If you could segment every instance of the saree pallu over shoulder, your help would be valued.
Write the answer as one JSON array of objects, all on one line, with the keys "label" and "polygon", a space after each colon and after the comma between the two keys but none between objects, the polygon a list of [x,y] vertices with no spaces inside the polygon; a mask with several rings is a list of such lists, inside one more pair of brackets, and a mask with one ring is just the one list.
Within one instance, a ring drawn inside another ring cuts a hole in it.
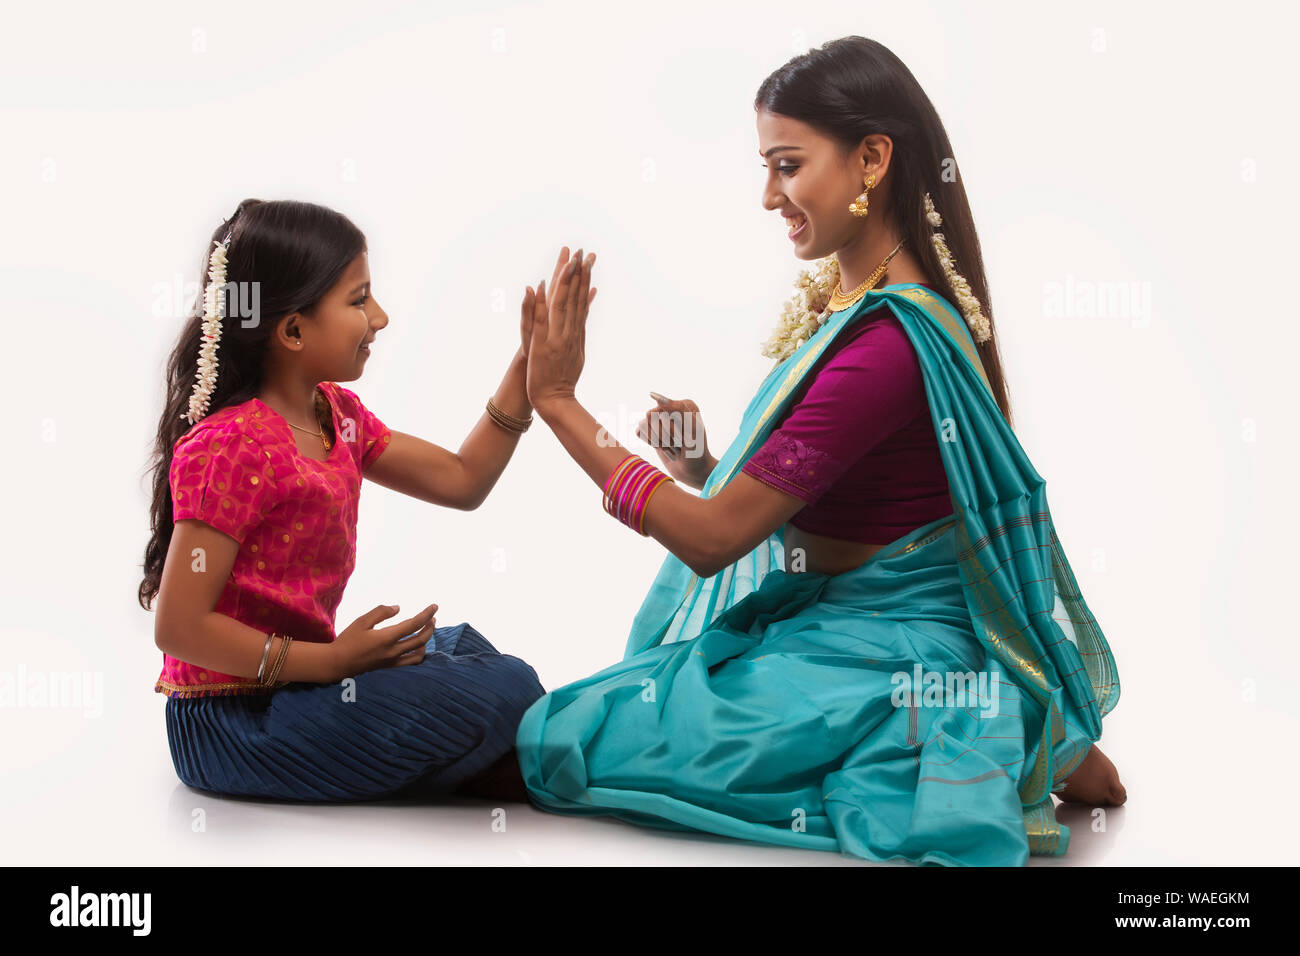
[{"label": "saree pallu over shoulder", "polygon": [[[785,573],[781,530],[720,573],[703,580],[669,554],[633,621],[622,663],[545,697],[526,714],[518,736],[521,766],[534,801],[560,812],[602,812],[657,826],[682,826],[769,842],[845,850],[873,859],[901,858],[950,863],[1023,863],[1023,854],[1064,854],[1070,832],[1056,822],[1050,795],[1080,763],[1120,694],[1112,653],[1079,588],[1052,523],[1044,485],[1000,411],[968,328],[951,303],[922,286],[908,283],[868,293],[856,306],[835,314],[798,350],[768,374],[744,414],[741,428],[701,491],[703,498],[719,493],[770,433],[819,356],[856,317],[884,301],[916,350],[953,502],[953,515],[898,538],[857,569],[835,576]],[[879,672],[910,670],[909,658],[930,671],[983,671],[1004,707],[997,717],[975,718],[970,707],[893,707]],[[657,703],[653,721],[621,698],[628,680],[674,695]],[[800,813],[813,804],[805,832],[791,836],[787,804],[797,793]],[[649,748],[640,757],[623,752],[620,735]],[[824,773],[802,764],[814,750]],[[743,741],[749,764],[733,765]],[[699,728],[696,749],[678,751]],[[598,771],[624,787],[600,785]],[[598,737],[604,751],[585,753]],[[786,693],[767,695],[773,681]]]}]

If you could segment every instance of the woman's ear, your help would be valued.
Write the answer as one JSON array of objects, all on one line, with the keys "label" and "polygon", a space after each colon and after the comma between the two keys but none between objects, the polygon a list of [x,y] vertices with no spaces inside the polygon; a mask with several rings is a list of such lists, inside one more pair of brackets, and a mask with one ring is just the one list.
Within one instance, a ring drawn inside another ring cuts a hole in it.
[{"label": "woman's ear", "polygon": [[859,178],[864,180],[874,174],[877,186],[883,181],[887,173],[892,157],[892,141],[889,136],[882,134],[872,134],[864,137],[857,152],[859,173]]}]

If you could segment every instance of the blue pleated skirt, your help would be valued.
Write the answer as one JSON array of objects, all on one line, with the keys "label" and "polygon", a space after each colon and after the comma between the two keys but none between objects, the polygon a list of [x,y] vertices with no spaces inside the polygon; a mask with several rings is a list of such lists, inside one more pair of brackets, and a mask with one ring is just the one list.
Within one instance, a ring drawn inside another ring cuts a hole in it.
[{"label": "blue pleated skirt", "polygon": [[375,670],[354,676],[355,685],[292,683],[266,696],[220,696],[166,699],[166,723],[170,752],[179,779],[189,787],[223,794],[315,802],[341,802],[381,798],[398,793],[448,793],[489,767],[513,748],[517,726],[525,710],[545,693],[533,668],[519,658],[500,653],[468,623],[434,629],[421,664]]}]

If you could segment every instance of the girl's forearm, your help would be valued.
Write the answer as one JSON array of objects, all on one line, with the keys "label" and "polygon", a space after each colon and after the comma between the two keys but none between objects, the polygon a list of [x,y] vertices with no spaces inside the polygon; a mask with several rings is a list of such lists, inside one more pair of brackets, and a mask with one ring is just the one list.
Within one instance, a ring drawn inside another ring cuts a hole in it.
[{"label": "girl's forearm", "polygon": [[[255,629],[219,612],[209,612],[201,617],[195,626],[178,635],[162,649],[170,656],[196,666],[231,675],[255,679],[266,647],[268,632]],[[335,673],[337,653],[333,644],[295,640],[291,643],[277,679],[325,683],[331,683],[341,678]],[[264,671],[269,671],[280,650],[281,641],[277,638],[271,645]]]},{"label": "girl's forearm", "polygon": [[[496,423],[485,410],[457,453],[463,465],[469,484],[469,506],[474,509],[486,499],[508,464],[518,444],[521,433],[509,430]],[[505,413],[520,418],[528,418],[533,410],[527,396],[526,387],[527,361],[520,349],[515,355],[492,400]]]}]

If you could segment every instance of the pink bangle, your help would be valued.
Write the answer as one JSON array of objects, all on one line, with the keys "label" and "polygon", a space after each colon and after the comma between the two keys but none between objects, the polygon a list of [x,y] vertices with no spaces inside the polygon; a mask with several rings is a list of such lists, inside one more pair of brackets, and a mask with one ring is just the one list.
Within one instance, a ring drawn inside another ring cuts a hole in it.
[{"label": "pink bangle", "polygon": [[642,536],[648,536],[648,532],[644,531],[644,519],[646,508],[651,497],[658,488],[667,483],[675,481],[671,476],[660,473],[654,482],[646,492],[643,500],[637,514],[637,522],[635,528]]},{"label": "pink bangle", "polygon": [[647,474],[651,465],[641,458],[637,458],[625,468],[615,483],[610,496],[614,502],[614,517],[621,522],[627,523],[630,507],[630,498],[633,489]]},{"label": "pink bangle", "polygon": [[625,521],[627,516],[627,501],[629,489],[639,478],[647,465],[640,457],[633,456],[631,460],[622,466],[612,481],[608,496],[608,506],[606,510],[618,520]]},{"label": "pink bangle", "polygon": [[619,463],[606,483],[605,490],[604,505],[607,512],[620,520],[621,507],[624,491],[629,480],[639,471],[639,467],[644,461],[637,456],[630,454]]},{"label": "pink bangle", "polygon": [[641,466],[625,485],[622,497],[621,521],[634,528],[635,516],[644,491],[653,481],[658,471],[646,462]]},{"label": "pink bangle", "polygon": [[614,469],[604,487],[603,505],[606,512],[643,536],[648,536],[644,529],[644,514],[650,497],[659,486],[673,479],[636,455],[628,455]]},{"label": "pink bangle", "polygon": [[606,511],[613,514],[611,509],[615,496],[615,488],[621,479],[621,475],[627,468],[633,466],[639,457],[630,453],[616,467],[611,474],[604,487],[604,496],[603,503]]}]

